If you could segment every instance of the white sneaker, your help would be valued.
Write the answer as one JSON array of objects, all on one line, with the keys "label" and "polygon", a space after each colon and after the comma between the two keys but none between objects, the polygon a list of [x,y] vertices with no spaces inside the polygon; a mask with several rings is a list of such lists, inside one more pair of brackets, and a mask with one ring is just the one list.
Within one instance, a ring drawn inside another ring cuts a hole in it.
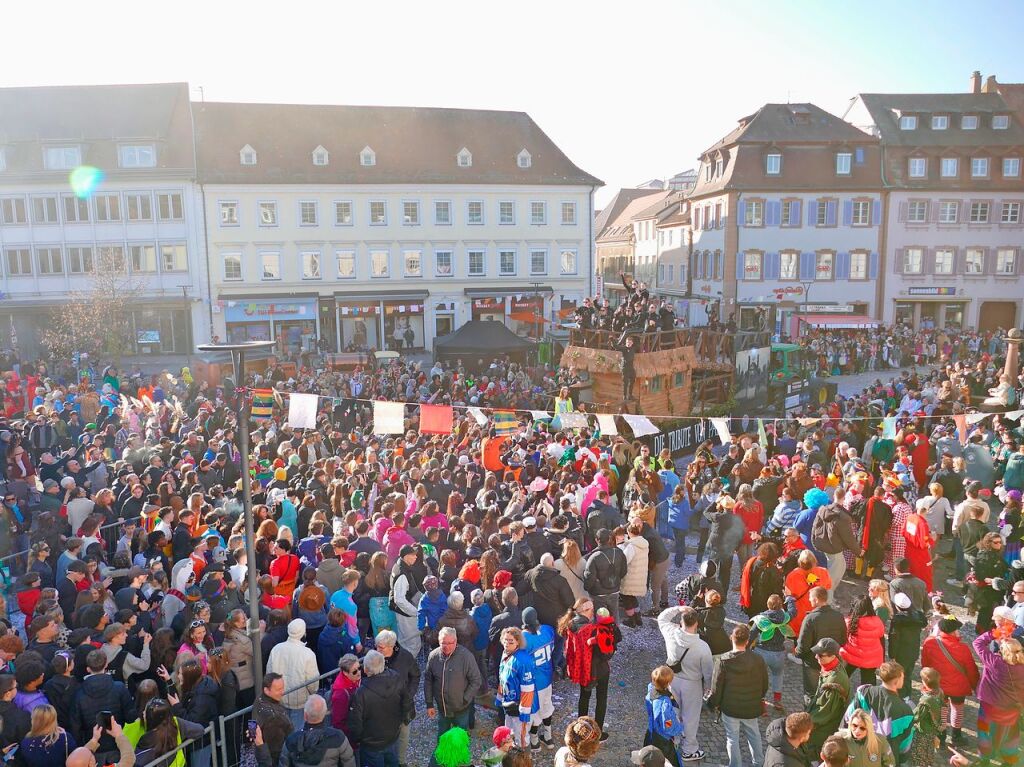
[{"label": "white sneaker", "polygon": [[683,761],[697,761],[705,759],[706,754],[704,750],[699,749],[693,753],[687,754],[682,754],[681,757]]}]

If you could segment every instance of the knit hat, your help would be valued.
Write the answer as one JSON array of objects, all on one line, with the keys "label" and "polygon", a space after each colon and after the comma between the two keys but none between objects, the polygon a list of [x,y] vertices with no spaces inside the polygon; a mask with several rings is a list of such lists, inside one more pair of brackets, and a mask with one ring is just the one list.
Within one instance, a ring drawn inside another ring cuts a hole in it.
[{"label": "knit hat", "polygon": [[510,738],[513,737],[513,732],[508,726],[499,726],[494,731],[492,735],[492,741],[496,747],[499,747]]},{"label": "knit hat", "polygon": [[296,618],[289,623],[287,630],[289,638],[302,639],[306,633],[306,624],[304,620],[300,618]]},{"label": "knit hat", "polygon": [[999,606],[994,609],[992,615],[993,620],[998,621],[1005,621],[1014,622],[1014,618],[1012,610],[1008,607],[1004,606]]},{"label": "knit hat", "polygon": [[523,609],[521,614],[522,620],[523,628],[530,628],[539,627],[540,624],[536,609],[530,606]]},{"label": "knit hat", "polygon": [[505,570],[500,570],[496,572],[492,581],[493,588],[496,590],[500,590],[511,585],[512,577],[512,572]]}]

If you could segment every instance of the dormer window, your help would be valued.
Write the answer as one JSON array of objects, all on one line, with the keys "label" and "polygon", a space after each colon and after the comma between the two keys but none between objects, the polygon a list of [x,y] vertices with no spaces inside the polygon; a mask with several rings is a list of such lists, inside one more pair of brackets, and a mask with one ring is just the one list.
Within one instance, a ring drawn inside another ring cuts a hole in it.
[{"label": "dormer window", "polygon": [[329,162],[329,153],[322,145],[314,149],[312,155],[312,161],[315,166],[327,166]]},{"label": "dormer window", "polygon": [[255,166],[257,163],[257,153],[251,146],[247,144],[240,151],[240,164],[244,166]]},{"label": "dormer window", "polygon": [[715,161],[715,176],[720,178],[723,174],[724,168],[724,160],[722,156],[718,156]]},{"label": "dormer window", "polygon": [[995,130],[1006,130],[1009,126],[1009,115],[1003,114],[992,115],[992,128]]},{"label": "dormer window", "polygon": [[532,156],[525,148],[517,155],[517,163],[518,167],[523,169],[530,168],[532,164]]},{"label": "dormer window", "polygon": [[902,130],[915,130],[917,127],[917,115],[902,115],[899,119],[899,128]]},{"label": "dormer window", "polygon": [[467,148],[463,147],[457,155],[457,163],[458,167],[472,167],[472,154]]},{"label": "dormer window", "polygon": [[71,170],[81,164],[81,152],[79,146],[57,146],[44,148],[44,167],[48,170]]},{"label": "dormer window", "polygon": [[360,161],[361,165],[366,167],[375,166],[376,162],[376,156],[374,150],[367,145],[360,153]]},{"label": "dormer window", "polygon": [[963,115],[961,119],[961,128],[964,130],[975,130],[978,126],[978,115]]},{"label": "dormer window", "polygon": [[931,119],[931,128],[934,130],[947,130],[949,120],[948,115],[933,115]]},{"label": "dormer window", "polygon": [[765,173],[768,175],[780,175],[781,171],[782,157],[781,153],[768,153],[765,158]]},{"label": "dormer window", "polygon": [[156,151],[154,146],[150,144],[144,145],[121,145],[119,148],[119,157],[120,167],[125,168],[147,168],[156,166]]}]

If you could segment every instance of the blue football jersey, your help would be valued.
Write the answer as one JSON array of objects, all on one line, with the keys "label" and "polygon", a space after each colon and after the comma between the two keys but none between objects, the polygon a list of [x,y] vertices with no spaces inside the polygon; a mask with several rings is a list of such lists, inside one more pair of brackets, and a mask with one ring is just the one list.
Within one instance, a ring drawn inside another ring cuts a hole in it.
[{"label": "blue football jersey", "polygon": [[545,689],[551,686],[553,669],[552,658],[554,648],[555,636],[554,629],[550,626],[542,623],[537,634],[524,631],[523,635],[526,642],[526,650],[534,659],[536,667],[534,673],[535,686],[537,690]]}]

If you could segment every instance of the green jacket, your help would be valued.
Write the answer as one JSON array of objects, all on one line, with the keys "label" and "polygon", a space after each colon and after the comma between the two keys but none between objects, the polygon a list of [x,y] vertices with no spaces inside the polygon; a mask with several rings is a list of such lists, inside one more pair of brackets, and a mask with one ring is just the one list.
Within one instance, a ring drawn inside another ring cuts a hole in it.
[{"label": "green jacket", "polygon": [[848,705],[851,687],[849,678],[841,661],[834,670],[821,673],[817,689],[808,710],[814,727],[808,746],[808,752],[818,754],[824,741],[838,730]]}]

